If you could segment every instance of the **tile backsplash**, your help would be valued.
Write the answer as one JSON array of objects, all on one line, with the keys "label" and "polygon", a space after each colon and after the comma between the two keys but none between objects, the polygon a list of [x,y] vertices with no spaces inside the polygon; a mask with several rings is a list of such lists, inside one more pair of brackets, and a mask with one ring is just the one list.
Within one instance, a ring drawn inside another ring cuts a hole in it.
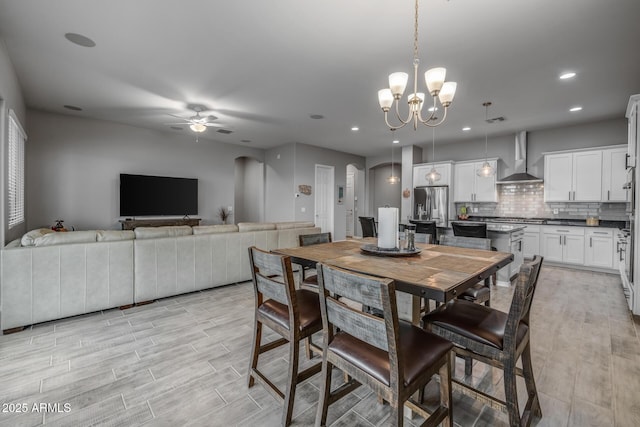
[{"label": "tile backsplash", "polygon": [[[498,184],[498,203],[455,203],[456,209],[458,213],[461,206],[465,206],[478,209],[478,211],[469,210],[471,215],[484,216],[516,217],[533,218],[568,218],[583,219],[594,216],[604,220],[627,220],[626,203],[583,203],[575,202],[569,203],[562,202],[544,203],[544,183]],[[552,213],[557,209],[557,214]]]}]

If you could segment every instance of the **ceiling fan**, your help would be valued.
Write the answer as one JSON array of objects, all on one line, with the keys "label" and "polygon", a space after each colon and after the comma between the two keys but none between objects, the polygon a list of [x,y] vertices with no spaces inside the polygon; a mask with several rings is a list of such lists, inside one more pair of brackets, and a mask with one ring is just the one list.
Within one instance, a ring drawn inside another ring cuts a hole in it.
[{"label": "ceiling fan", "polygon": [[186,106],[191,110],[196,112],[196,114],[190,117],[186,118],[172,114],[168,114],[174,117],[179,118],[183,122],[171,123],[165,123],[168,125],[188,125],[191,130],[197,133],[203,132],[209,127],[222,127],[222,125],[213,122],[218,119],[215,115],[201,116],[201,112],[208,110],[204,106],[200,105],[191,105]]}]

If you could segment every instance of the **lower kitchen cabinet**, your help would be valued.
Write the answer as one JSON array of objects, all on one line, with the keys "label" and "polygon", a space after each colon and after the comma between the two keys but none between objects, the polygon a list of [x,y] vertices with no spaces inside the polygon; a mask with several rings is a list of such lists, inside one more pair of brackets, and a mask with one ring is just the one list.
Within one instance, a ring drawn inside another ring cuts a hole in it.
[{"label": "lower kitchen cabinet", "polygon": [[585,230],[585,258],[584,265],[609,269],[613,269],[614,267],[615,252],[614,237],[614,229],[597,228],[599,229],[589,229]]},{"label": "lower kitchen cabinet", "polygon": [[585,257],[585,243],[584,229],[580,227],[543,227],[542,232],[541,244],[542,246],[542,253],[547,261],[563,263],[583,265]]},{"label": "lower kitchen cabinet", "polygon": [[541,255],[540,244],[540,226],[526,225],[523,236],[522,243],[523,248],[522,253],[525,258],[533,258],[534,255]]}]

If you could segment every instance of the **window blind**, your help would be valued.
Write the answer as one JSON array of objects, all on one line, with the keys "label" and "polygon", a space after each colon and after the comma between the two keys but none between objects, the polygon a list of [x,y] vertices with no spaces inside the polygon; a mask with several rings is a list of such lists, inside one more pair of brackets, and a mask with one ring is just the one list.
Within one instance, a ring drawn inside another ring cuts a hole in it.
[{"label": "window blind", "polygon": [[9,229],[25,221],[24,189],[25,185],[24,173],[25,169],[24,164],[25,145],[26,135],[23,129],[13,111],[9,109],[8,144],[8,227]]}]

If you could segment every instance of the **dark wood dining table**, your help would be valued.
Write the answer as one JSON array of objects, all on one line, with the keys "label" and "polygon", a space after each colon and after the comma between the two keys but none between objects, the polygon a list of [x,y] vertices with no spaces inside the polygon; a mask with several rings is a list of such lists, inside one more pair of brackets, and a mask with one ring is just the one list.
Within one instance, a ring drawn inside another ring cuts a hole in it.
[{"label": "dark wood dining table", "polygon": [[301,247],[275,249],[274,252],[292,257],[292,261],[303,260],[322,263],[360,273],[393,279],[396,283],[396,290],[414,295],[411,318],[416,323],[418,319],[420,299],[423,298],[442,303],[449,301],[473,285],[488,278],[501,268],[513,261],[512,253],[416,243],[416,248],[421,249],[420,253],[409,256],[375,256],[360,249],[364,245],[375,245],[377,241],[376,237],[356,240],[346,240]]}]

